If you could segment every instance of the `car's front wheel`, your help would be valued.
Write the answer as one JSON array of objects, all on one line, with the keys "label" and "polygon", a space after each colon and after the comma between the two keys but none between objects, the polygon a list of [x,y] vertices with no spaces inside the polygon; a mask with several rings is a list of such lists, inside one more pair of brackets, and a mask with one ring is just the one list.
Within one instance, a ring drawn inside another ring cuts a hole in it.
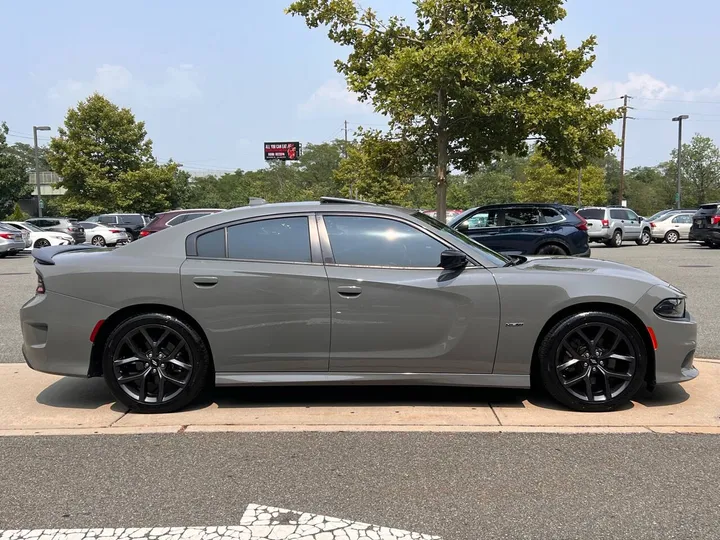
[{"label": "car's front wheel", "polygon": [[650,230],[646,229],[642,231],[641,237],[636,240],[636,244],[638,245],[645,246],[650,244],[652,238],[651,235]]},{"label": "car's front wheel", "polygon": [[109,335],[104,348],[102,365],[104,378],[117,400],[134,412],[157,413],[171,412],[185,407],[197,398],[204,388],[210,368],[210,356],[204,341],[194,328],[178,318],[163,313],[151,313],[133,316],[120,323]]},{"label": "car's front wheel", "polygon": [[570,315],[554,325],[543,339],[539,349],[538,358],[543,385],[556,400],[572,409],[580,411],[609,411],[625,404],[636,394],[644,382],[647,366],[647,352],[641,336],[632,324],[618,315],[593,311]]}]

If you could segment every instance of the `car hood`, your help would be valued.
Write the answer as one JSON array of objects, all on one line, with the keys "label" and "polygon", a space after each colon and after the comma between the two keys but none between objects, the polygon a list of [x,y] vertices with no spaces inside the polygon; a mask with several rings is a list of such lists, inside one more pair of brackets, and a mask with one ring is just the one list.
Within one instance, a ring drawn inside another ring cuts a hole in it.
[{"label": "car hood", "polygon": [[596,259],[568,257],[528,257],[525,263],[518,264],[515,268],[529,272],[557,272],[576,275],[582,274],[621,277],[645,282],[649,285],[669,285],[668,283],[645,271],[626,265],[614,262]]}]

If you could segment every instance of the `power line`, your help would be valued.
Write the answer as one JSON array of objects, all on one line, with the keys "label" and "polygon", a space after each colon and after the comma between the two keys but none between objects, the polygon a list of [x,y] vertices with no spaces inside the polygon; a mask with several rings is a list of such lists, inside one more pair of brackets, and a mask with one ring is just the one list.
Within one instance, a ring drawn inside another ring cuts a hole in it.
[{"label": "power line", "polygon": [[636,97],[635,99],[652,101],[669,102],[689,103],[708,104],[720,105],[720,101],[702,101],[690,99],[674,99],[656,98],[640,97]]},{"label": "power line", "polygon": [[619,96],[621,97],[609,98],[601,100],[592,100],[591,98],[590,103],[596,104],[594,103],[601,103],[618,100],[623,99],[624,96]]}]

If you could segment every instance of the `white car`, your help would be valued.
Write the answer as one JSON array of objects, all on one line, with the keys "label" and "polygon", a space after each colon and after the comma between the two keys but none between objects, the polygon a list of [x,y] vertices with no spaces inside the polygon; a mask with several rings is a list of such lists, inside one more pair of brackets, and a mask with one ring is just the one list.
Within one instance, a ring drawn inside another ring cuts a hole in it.
[{"label": "white car", "polygon": [[693,213],[689,212],[687,213],[669,213],[651,222],[651,232],[654,242],[659,243],[665,241],[672,244],[678,242],[679,239],[687,240],[693,221]]},{"label": "white car", "polygon": [[26,249],[38,248],[61,245],[70,245],[74,244],[74,240],[72,236],[63,233],[45,230],[38,227],[30,223],[15,221],[6,221],[5,224],[29,235],[29,242],[26,242]]},{"label": "white car", "polygon": [[84,228],[86,236],[85,242],[97,246],[113,246],[130,242],[131,239],[126,230],[120,227],[111,226],[107,226],[103,224],[94,222],[81,222],[77,224]]}]

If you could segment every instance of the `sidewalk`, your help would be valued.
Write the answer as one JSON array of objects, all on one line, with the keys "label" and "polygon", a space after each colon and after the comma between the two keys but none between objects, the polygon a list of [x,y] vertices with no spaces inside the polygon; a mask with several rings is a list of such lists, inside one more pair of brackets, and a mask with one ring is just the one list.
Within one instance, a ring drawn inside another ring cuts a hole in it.
[{"label": "sidewalk", "polygon": [[178,413],[154,415],[130,414],[113,400],[102,379],[73,379],[34,372],[23,364],[0,364],[0,436],[203,432],[216,431],[405,431],[606,433],[610,432],[631,433],[720,433],[720,393],[717,385],[720,375],[720,360],[695,360],[701,376],[688,383],[657,388],[653,394],[646,393],[625,409],[609,413],[580,413],[568,411],[547,398],[539,398],[522,391],[435,387],[358,387],[347,389],[318,387],[234,388],[216,390],[215,400]]}]

